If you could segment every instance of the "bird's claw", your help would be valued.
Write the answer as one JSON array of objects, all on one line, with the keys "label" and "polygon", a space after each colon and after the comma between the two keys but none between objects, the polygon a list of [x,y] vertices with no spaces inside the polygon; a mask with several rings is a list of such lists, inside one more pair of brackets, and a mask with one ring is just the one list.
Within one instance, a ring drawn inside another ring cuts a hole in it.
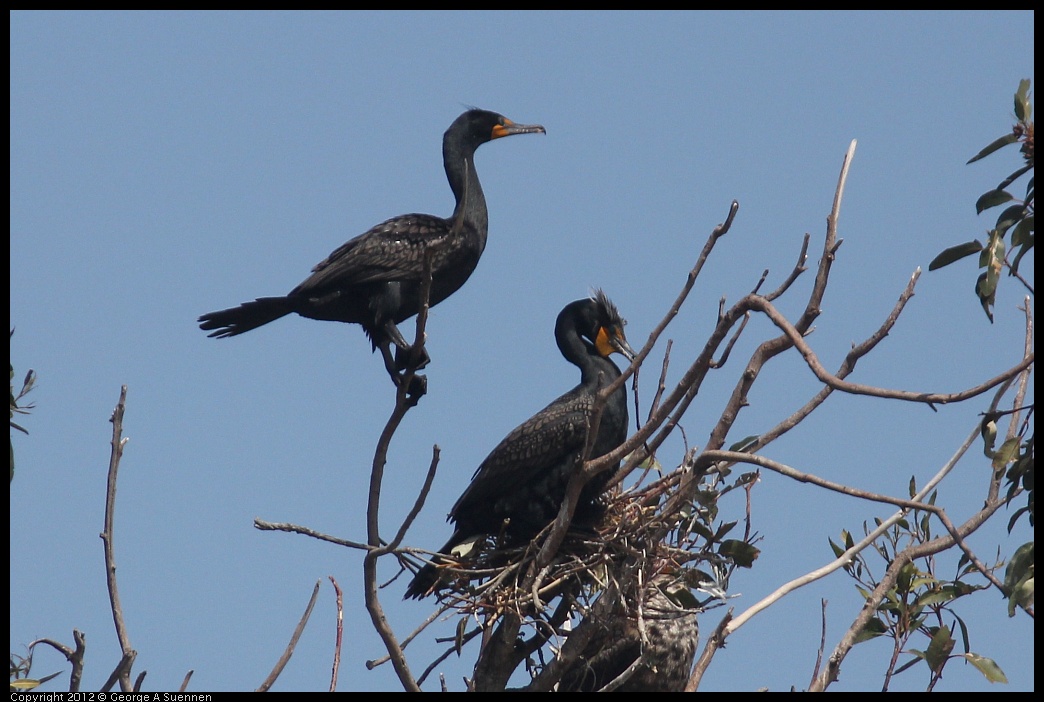
[{"label": "bird's claw", "polygon": [[400,371],[404,371],[408,369],[416,371],[425,368],[430,362],[430,357],[426,350],[423,346],[412,346],[405,349],[397,347],[395,351],[395,366]]}]

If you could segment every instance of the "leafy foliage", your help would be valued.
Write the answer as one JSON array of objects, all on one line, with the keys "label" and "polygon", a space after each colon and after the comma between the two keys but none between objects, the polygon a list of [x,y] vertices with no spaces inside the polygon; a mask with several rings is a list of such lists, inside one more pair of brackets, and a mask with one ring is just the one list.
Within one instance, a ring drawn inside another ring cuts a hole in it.
[{"label": "leafy foliage", "polygon": [[[983,270],[975,282],[975,292],[988,318],[992,323],[997,287],[1002,269],[1008,266],[1010,275],[1017,276],[1020,261],[1034,246],[1034,145],[1030,82],[1027,78],[1021,81],[1014,98],[1014,113],[1017,120],[1010,133],[997,138],[967,162],[971,164],[1009,145],[1020,143],[1024,164],[1002,181],[999,185],[980,196],[975,204],[977,215],[989,209],[1010,203],[999,215],[993,228],[987,232],[987,240],[985,244],[975,240],[945,249],[929,264],[929,271],[938,269],[979,252],[979,268]],[[1007,190],[1016,180],[1028,174],[1024,200],[1019,200]],[[1008,247],[1016,253],[1014,259],[1008,260]],[[1004,240],[1010,231],[1010,243]]]},{"label": "leafy foliage", "polygon": [[[884,597],[876,607],[875,613],[858,637],[857,643],[884,636],[894,644],[891,661],[884,677],[883,691],[887,691],[892,677],[925,663],[929,677],[926,689],[931,690],[941,678],[946,665],[953,659],[964,658],[992,682],[1007,682],[1004,673],[994,661],[971,650],[969,630],[955,608],[959,600],[988,587],[970,581],[980,574],[979,568],[962,554],[952,579],[937,576],[939,565],[932,556],[907,561],[903,555],[913,546],[924,545],[934,538],[930,513],[913,510],[906,519],[901,519],[876,541],[873,550],[858,553],[844,569],[856,582],[856,590],[869,602],[879,601],[874,592],[885,587]],[[843,530],[840,543],[828,542],[838,557],[855,543],[851,533]],[[886,564],[885,574],[896,572],[895,578],[877,577],[868,556],[874,553]],[[913,647],[919,639],[926,643],[923,649]],[[998,563],[988,567],[989,572],[997,570],[1002,564]],[[927,503],[933,505],[937,494],[933,492]],[[865,522],[862,530],[869,535],[871,530]],[[954,631],[960,631],[960,642],[954,636]],[[959,642],[961,653],[953,653]],[[915,491],[911,480],[911,497]]]}]

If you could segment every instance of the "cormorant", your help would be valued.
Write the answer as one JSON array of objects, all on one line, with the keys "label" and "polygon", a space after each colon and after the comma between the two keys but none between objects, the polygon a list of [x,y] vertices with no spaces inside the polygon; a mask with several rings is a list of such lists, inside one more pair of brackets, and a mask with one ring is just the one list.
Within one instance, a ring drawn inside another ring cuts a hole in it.
[{"label": "cormorant", "polygon": [[670,575],[663,574],[655,577],[644,587],[640,612],[636,598],[632,596],[623,599],[610,615],[604,629],[595,633],[581,655],[562,677],[558,687],[559,692],[597,691],[616,679],[641,657],[642,662],[615,691],[620,692],[682,692],[689,678],[698,644],[698,625],[696,611],[681,604],[679,593],[685,586]]},{"label": "cormorant", "polygon": [[[581,382],[508,434],[479,466],[472,480],[452,508],[447,519],[455,524],[454,533],[439,552],[446,554],[478,537],[503,533],[510,543],[531,539],[557,516],[571,475],[581,467],[597,392],[621,375],[620,369],[608,358],[614,351],[633,361],[634,352],[626,341],[623,329],[625,323],[615,306],[600,289],[593,297],[572,302],[559,313],[554,334],[562,355],[581,370]],[[627,439],[627,391],[622,385],[606,401],[589,458],[594,459],[615,449]],[[605,507],[599,499],[613,471],[602,472],[583,487],[573,518],[573,525],[591,526],[604,514]],[[406,590],[406,598],[423,598],[439,583],[437,567],[427,563],[415,576]]]},{"label": "cormorant", "polygon": [[[410,358],[411,347],[395,325],[418,313],[427,252],[432,252],[429,307],[437,304],[459,289],[473,272],[486,245],[488,220],[486,204],[474,163],[474,150],[488,141],[516,134],[545,133],[544,126],[517,124],[497,113],[471,108],[459,116],[445,132],[443,140],[444,170],[457,203],[451,218],[422,214],[409,214],[391,218],[343,244],[312,269],[312,274],[286,296],[260,298],[232,308],[199,316],[200,328],[219,338],[242,334],[291,313],[314,319],[361,324],[375,349],[380,348],[388,374],[399,385],[399,372],[409,365],[416,369],[425,366],[427,358]],[[391,345],[396,346],[396,358],[392,356]]]}]

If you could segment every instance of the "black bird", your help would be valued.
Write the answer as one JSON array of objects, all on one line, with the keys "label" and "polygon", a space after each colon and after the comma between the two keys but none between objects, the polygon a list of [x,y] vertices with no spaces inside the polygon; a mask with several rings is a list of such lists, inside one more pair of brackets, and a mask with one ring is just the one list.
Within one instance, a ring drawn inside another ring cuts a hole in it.
[{"label": "black bird", "polygon": [[[381,351],[387,371],[398,385],[400,371],[409,365],[420,369],[428,359],[411,358],[411,347],[395,325],[418,313],[426,253],[430,251],[432,281],[428,304],[433,307],[460,288],[475,269],[487,241],[488,217],[486,204],[474,163],[475,149],[488,141],[516,134],[545,133],[543,126],[517,124],[499,114],[472,108],[458,117],[443,135],[444,168],[457,205],[449,219],[425,214],[410,214],[393,217],[345,243],[312,269],[312,274],[286,296],[260,298],[229,309],[204,314],[199,319],[201,329],[213,332],[208,336],[222,338],[244,333],[291,313],[314,319],[361,324],[373,347]],[[391,345],[396,346],[396,358],[392,356]]]},{"label": "black bird", "polygon": [[[562,355],[581,370],[581,382],[508,434],[480,465],[471,482],[450,511],[448,519],[456,525],[453,534],[439,552],[446,554],[478,537],[503,533],[509,543],[529,540],[552,521],[558,513],[571,475],[580,468],[588,437],[588,428],[598,391],[618,377],[622,372],[608,357],[616,351],[631,361],[635,356],[622,331],[625,323],[614,304],[599,290],[593,297],[572,302],[559,313],[554,334]],[[622,385],[605,403],[589,458],[597,458],[615,449],[627,439],[627,391]],[[590,527],[605,513],[600,497],[613,471],[602,472],[583,488],[574,514],[573,525]],[[437,567],[427,563],[415,576],[406,590],[406,598],[423,598],[439,583]]]},{"label": "black bird", "polygon": [[601,630],[595,632],[582,654],[563,675],[558,687],[559,692],[597,691],[616,679],[641,657],[641,662],[626,680],[616,688],[616,692],[683,692],[690,675],[698,643],[697,611],[684,605],[689,590],[670,575],[655,576],[642,590],[641,609],[634,595],[625,598],[610,615]]}]

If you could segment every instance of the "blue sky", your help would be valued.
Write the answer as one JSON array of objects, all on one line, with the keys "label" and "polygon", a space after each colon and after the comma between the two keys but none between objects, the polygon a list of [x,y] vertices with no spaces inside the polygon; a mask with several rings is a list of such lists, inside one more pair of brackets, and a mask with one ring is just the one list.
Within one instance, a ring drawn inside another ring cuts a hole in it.
[{"label": "blue sky", "polygon": [[[485,454],[512,428],[577,381],[553,345],[553,319],[565,304],[602,286],[629,320],[628,337],[637,349],[673,301],[708,234],[737,199],[740,213],[665,338],[672,338],[673,380],[701,349],[723,296],[734,303],[769,269],[771,288],[791,271],[805,232],[820,242],[845,149],[859,140],[840,219],[841,249],[811,343],[829,369],[881,325],[913,271],[948,246],[984,235],[993,218],[975,216],[974,201],[1019,165],[1014,149],[970,166],[965,161],[1010,127],[1018,80],[1033,76],[1033,12],[907,13],[552,13],[548,12],[156,13],[14,12],[11,16],[11,351],[16,377],[31,367],[40,375],[25,435],[14,436],[17,471],[11,490],[11,650],[41,636],[72,642],[73,627],[88,634],[84,689],[98,689],[120,657],[106,594],[100,538],[111,413],[123,383],[129,387],[115,536],[120,594],[146,689],[174,689],[193,668],[192,691],[254,689],[281,654],[317,580],[324,581],[315,613],[276,690],[323,690],[328,686],[334,629],[333,575],[345,591],[347,637],[338,690],[400,690],[390,666],[365,669],[383,650],[362,607],[360,554],[295,535],[255,531],[253,518],[294,522],[349,539],[365,540],[365,494],[373,449],[394,402],[391,385],[359,327],[289,318],[231,340],[210,340],[195,326],[198,314],[292,289],[331,250],[389,216],[409,212],[451,213],[453,200],[442,171],[440,136],[465,106],[481,106],[548,130],[483,146],[475,159],[490,210],[489,244],[475,274],[428,321],[429,393],[407,417],[390,449],[381,526],[390,535],[412,503],[436,443],[441,450],[440,474],[407,543],[434,549],[450,534],[444,516]],[[916,295],[889,338],[859,366],[854,382],[939,392],[961,391],[1015,364],[1022,340],[1024,289],[1005,278],[991,326],[971,293],[976,271],[971,260],[922,276]],[[764,453],[800,469],[869,490],[904,496],[911,475],[923,483],[953,454],[989,400],[938,408],[835,395],[826,407]],[[860,609],[852,582],[838,574],[789,596],[736,632],[704,678],[702,691],[806,688],[820,640],[820,601],[826,598],[828,651]],[[827,541],[891,511],[765,474],[752,496],[762,558],[732,581],[737,613],[787,581],[832,559]],[[952,662],[938,690],[1033,690],[1033,626],[1025,615],[1008,619],[1003,598],[991,591],[965,608],[975,652],[998,660],[1011,684],[991,687],[972,667]],[[766,367],[730,439],[762,432],[806,402],[819,385],[793,352]],[[774,330],[755,318],[727,366],[711,376],[682,424],[690,445],[704,444],[751,350]],[[976,448],[942,487],[938,501],[959,522],[980,504],[989,467]],[[889,647],[877,640],[852,651],[833,690],[879,690]],[[392,627],[403,636],[430,614],[433,602],[401,603],[402,579],[382,593]],[[1025,522],[1008,538],[1003,513],[970,541],[988,559],[1029,539]],[[439,651],[430,634],[407,650],[418,671]],[[780,306],[789,315],[803,307],[812,276],[806,275]],[[922,690],[928,678],[921,667],[897,677],[891,689]],[[447,684],[457,690],[473,655],[444,664]],[[34,673],[68,670],[58,655],[40,650]],[[641,393],[647,409],[664,347],[661,339]],[[660,462],[675,466],[684,451],[679,439],[661,449]],[[700,620],[706,631],[721,617],[717,609]]]}]

